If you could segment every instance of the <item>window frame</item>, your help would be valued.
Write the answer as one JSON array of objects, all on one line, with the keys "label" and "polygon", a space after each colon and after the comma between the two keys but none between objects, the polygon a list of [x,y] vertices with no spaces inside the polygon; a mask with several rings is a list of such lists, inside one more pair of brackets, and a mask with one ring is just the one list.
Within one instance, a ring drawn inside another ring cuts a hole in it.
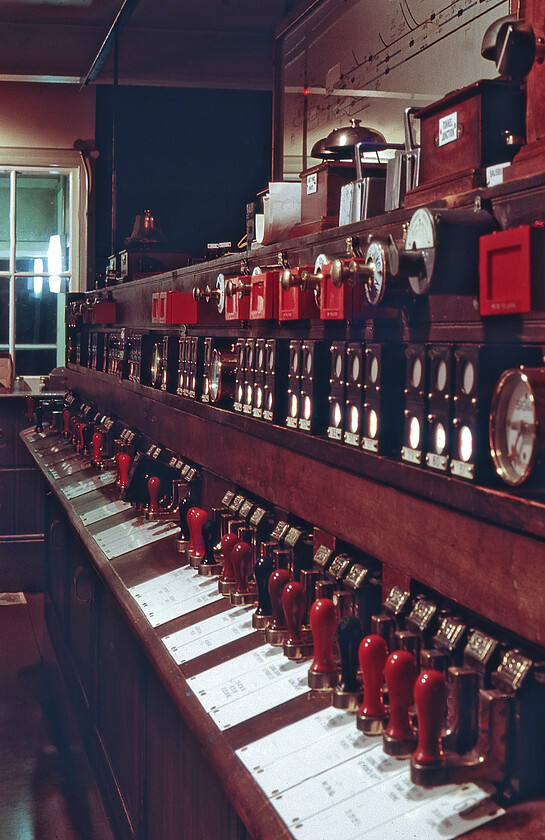
[{"label": "window frame", "polygon": [[25,273],[16,271],[15,255],[16,193],[16,175],[42,175],[46,174],[67,175],[69,184],[69,227],[70,245],[68,270],[60,275],[69,278],[68,292],[82,292],[86,290],[88,197],[89,191],[89,171],[82,153],[76,150],[58,149],[18,149],[2,148],[0,152],[0,174],[10,174],[10,266],[8,272],[0,272],[0,277],[9,279],[9,332],[8,349],[11,357],[15,377],[17,352],[30,349],[56,349],[56,366],[63,366],[65,356],[64,308],[66,297],[65,292],[59,293],[57,311],[57,335],[55,344],[18,344],[16,338],[16,315],[15,300],[16,286]]}]

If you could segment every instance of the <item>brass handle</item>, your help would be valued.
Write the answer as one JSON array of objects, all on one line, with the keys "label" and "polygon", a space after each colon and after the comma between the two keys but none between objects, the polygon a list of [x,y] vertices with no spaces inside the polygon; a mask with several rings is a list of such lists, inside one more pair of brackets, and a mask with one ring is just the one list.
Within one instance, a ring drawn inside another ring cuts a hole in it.
[{"label": "brass handle", "polygon": [[[65,549],[66,534],[62,520],[52,520],[50,527],[50,546],[57,551],[61,551]],[[56,536],[60,536],[60,540],[56,540]]]},{"label": "brass handle", "polygon": [[76,569],[76,570],[73,576],[73,586],[76,599],[81,602],[89,604],[93,602],[94,596],[92,582],[89,572],[85,567],[81,566]]}]

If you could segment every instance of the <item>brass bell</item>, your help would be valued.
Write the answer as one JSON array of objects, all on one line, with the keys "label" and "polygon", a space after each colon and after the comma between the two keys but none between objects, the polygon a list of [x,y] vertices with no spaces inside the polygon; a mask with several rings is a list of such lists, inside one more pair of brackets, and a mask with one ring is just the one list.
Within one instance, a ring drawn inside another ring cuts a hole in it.
[{"label": "brass bell", "polygon": [[159,219],[149,210],[145,210],[142,214],[137,214],[135,220],[131,236],[125,240],[126,244],[152,244],[165,242],[166,238],[162,232]]}]

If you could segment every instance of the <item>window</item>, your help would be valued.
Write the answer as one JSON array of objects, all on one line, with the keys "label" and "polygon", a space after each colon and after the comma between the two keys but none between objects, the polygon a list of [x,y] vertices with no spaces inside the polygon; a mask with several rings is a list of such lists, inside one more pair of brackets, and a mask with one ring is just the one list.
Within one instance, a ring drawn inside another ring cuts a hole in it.
[{"label": "window", "polygon": [[[64,313],[66,292],[85,288],[82,258],[85,254],[85,238],[81,223],[86,211],[85,200],[81,193],[81,177],[82,163],[76,157],[72,166],[4,165],[0,162],[0,350],[11,352],[16,375],[45,375],[57,366],[64,364]],[[38,157],[44,153],[37,150]]]}]

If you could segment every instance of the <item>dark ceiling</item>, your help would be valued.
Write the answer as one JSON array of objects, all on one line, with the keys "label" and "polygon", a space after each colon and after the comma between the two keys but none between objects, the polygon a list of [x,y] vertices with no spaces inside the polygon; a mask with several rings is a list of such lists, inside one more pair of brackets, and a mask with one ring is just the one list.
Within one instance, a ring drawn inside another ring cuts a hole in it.
[{"label": "dark ceiling", "polygon": [[[274,31],[294,3],[289,0],[196,0],[139,0],[120,38],[119,51],[119,81],[128,84],[193,85],[257,88],[272,87],[272,63]],[[122,5],[122,0],[47,0],[43,2],[0,0],[0,78],[45,76],[85,78],[105,37]],[[113,64],[110,56],[98,79],[99,83],[111,82]]]}]

